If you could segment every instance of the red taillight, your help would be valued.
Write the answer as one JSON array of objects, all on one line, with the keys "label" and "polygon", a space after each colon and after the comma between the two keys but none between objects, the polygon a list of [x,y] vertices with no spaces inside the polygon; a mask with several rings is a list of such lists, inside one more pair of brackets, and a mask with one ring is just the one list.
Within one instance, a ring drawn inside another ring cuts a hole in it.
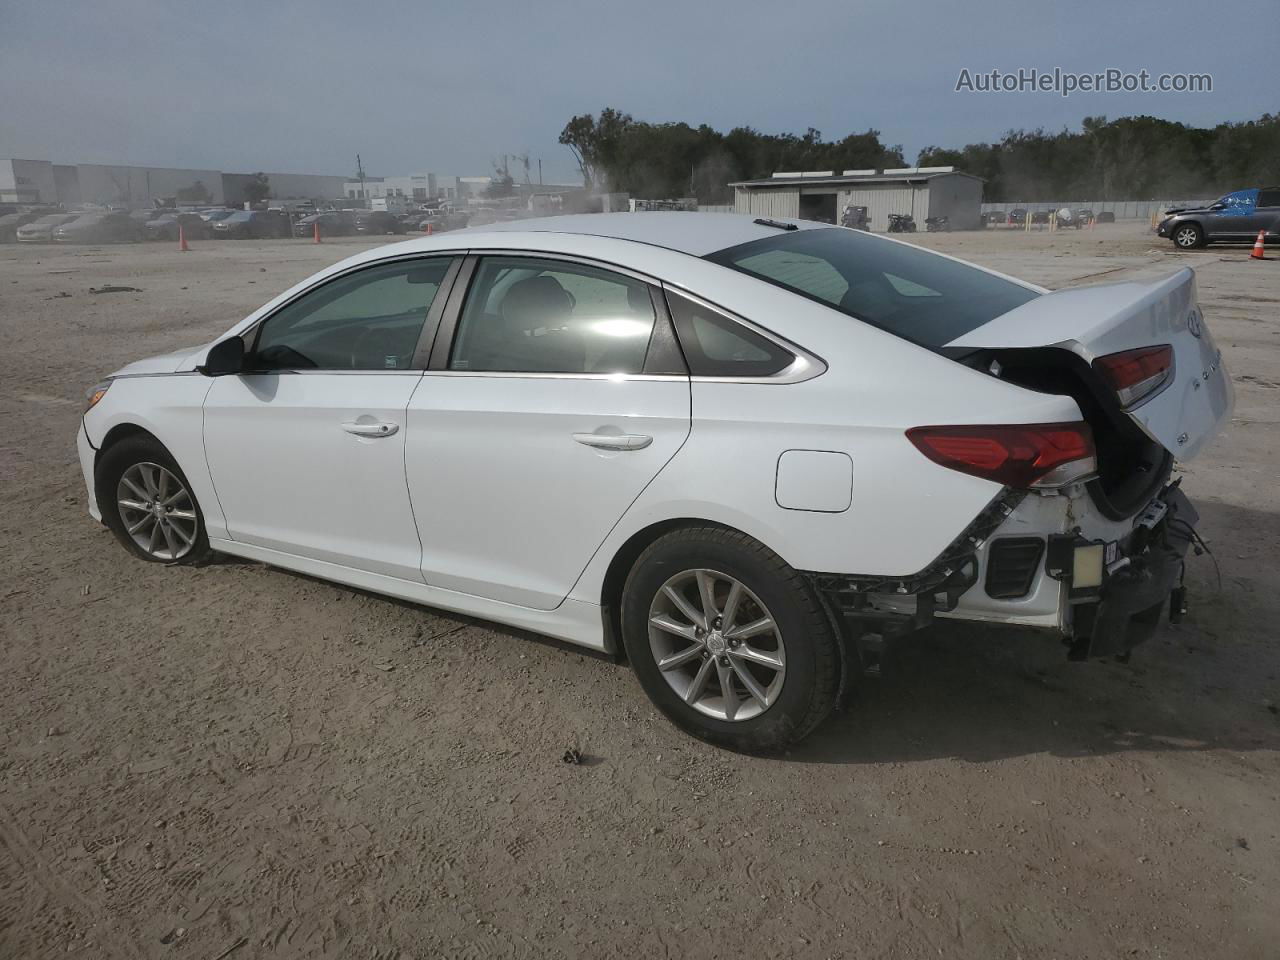
[{"label": "red taillight", "polygon": [[1172,377],[1174,361],[1172,347],[1168,345],[1159,345],[1120,352],[1097,358],[1093,362],[1093,367],[1115,391],[1123,406],[1130,407],[1152,394]]},{"label": "red taillight", "polygon": [[1057,486],[1081,479],[1096,470],[1096,456],[1091,430],[1087,424],[1080,422],[1052,424],[937,426],[916,427],[907,431],[908,438],[927,457],[940,465],[1012,487]]}]

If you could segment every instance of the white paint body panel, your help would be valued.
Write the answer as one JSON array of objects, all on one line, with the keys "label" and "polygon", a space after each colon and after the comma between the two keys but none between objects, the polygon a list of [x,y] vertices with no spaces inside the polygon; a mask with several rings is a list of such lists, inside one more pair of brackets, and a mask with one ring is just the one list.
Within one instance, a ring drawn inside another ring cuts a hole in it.
[{"label": "white paint body panel", "polygon": [[[690,414],[688,378],[640,379],[539,376],[488,377],[443,373],[425,375],[408,408],[407,475],[422,544],[422,566],[426,581],[435,586],[538,609],[551,609],[561,603],[601,542],[649,482],[660,472],[688,437]],[[576,432],[651,436],[653,442],[642,449],[615,452],[592,448],[572,439]]]},{"label": "white paint body panel", "polygon": [[[204,438],[208,465],[230,539],[286,553],[407,579],[419,579],[420,547],[404,478],[406,406],[421,377],[412,373],[331,373],[308,372],[214,378],[204,405]],[[386,437],[368,438],[345,432],[342,424],[362,419],[394,424],[397,431]]]},{"label": "white paint body panel", "polygon": [[851,506],[854,479],[852,459],[847,453],[807,450],[789,450],[782,453],[778,460],[775,484],[775,500],[782,509],[836,513],[843,512]]},{"label": "white paint body panel", "polygon": [[[178,460],[201,506],[213,548],[344,583],[602,648],[601,595],[609,565],[628,541],[657,524],[686,520],[726,524],[756,537],[798,570],[907,576],[926,568],[1002,489],[994,483],[937,466],[904,437],[908,427],[929,425],[1075,421],[1081,413],[1072,399],[1032,392],[975,371],[769,284],[700,259],[701,254],[773,233],[738,216],[657,213],[560,219],[428,237],[359,253],[296,285],[230,329],[239,334],[291,297],[347,268],[411,254],[500,250],[572,255],[622,266],[746,318],[823,360],[827,372],[802,382],[383,373],[306,374],[209,379],[193,372],[208,346],[130,365],[85,419],[80,458],[91,490],[95,451],[114,427],[137,427],[154,434]],[[1077,523],[1091,536],[1115,535],[1080,492],[1056,497],[1029,497],[1008,522],[1010,532],[1058,533]],[[967,596],[958,616],[1060,627],[1057,583],[1038,586],[1022,605]],[[999,320],[979,329],[1001,345],[1063,341],[1068,316],[1041,305],[1042,328],[1035,333]],[[610,431],[653,436],[652,444],[640,450],[605,453],[573,441],[571,434]],[[1149,299],[1080,292],[1075,305],[1101,312],[1124,301],[1153,323],[1170,322]],[[397,425],[394,435],[369,441],[341,431],[341,423],[363,415]],[[819,451],[820,462],[804,455],[789,465],[787,451]]]},{"label": "white paint body panel", "polygon": [[1152,438],[1180,460],[1192,460],[1230,419],[1234,403],[1234,390],[1210,332],[1199,313],[1194,273],[1187,267],[1159,281],[1104,284],[1054,292],[1027,303],[953,341],[949,346],[1016,348],[1055,346],[1070,350],[1089,363],[1099,357],[1144,346],[1171,344],[1174,352],[1174,381],[1129,412],[1132,419]]}]

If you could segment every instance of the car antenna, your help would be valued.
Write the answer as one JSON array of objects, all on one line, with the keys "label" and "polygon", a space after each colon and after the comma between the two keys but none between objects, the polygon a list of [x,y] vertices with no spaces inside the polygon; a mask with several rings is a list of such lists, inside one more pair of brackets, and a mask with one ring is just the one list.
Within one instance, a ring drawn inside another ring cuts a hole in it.
[{"label": "car antenna", "polygon": [[799,229],[797,225],[793,223],[789,223],[763,218],[756,218],[753,222],[760,225],[786,231],[794,231]]}]

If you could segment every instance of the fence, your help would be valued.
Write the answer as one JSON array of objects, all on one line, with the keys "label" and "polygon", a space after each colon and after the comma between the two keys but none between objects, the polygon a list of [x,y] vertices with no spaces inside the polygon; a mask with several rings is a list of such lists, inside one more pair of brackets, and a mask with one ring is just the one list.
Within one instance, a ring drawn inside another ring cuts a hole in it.
[{"label": "fence", "polygon": [[1029,212],[1054,211],[1065,207],[1073,211],[1084,209],[1092,210],[1096,214],[1104,212],[1114,213],[1117,220],[1124,219],[1148,220],[1154,215],[1159,215],[1169,208],[1201,206],[1210,201],[1198,200],[1160,200],[1094,201],[1078,200],[1047,202],[1019,202],[983,203],[980,208],[983,214],[996,213],[1006,214],[1013,209],[1023,209]]}]

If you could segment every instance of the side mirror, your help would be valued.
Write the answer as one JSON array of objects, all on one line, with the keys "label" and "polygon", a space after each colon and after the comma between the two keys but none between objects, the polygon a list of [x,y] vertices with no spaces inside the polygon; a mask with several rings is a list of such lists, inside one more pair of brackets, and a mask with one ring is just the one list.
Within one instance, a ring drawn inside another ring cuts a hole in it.
[{"label": "side mirror", "polygon": [[213,377],[238,374],[244,370],[245,346],[244,340],[238,336],[233,336],[216,344],[210,348],[204,365],[198,368],[199,372],[206,376]]}]

